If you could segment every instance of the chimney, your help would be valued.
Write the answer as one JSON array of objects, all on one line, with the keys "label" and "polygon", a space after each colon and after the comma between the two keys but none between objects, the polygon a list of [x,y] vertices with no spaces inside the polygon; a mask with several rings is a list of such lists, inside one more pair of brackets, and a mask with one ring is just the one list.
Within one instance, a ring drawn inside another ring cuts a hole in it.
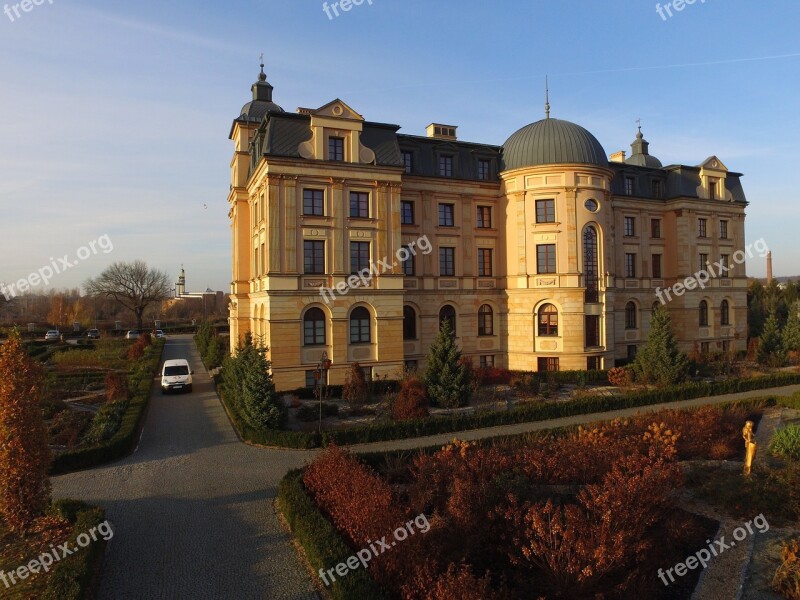
[{"label": "chimney", "polygon": [[457,126],[432,123],[426,127],[426,136],[429,138],[439,139],[453,141],[457,141],[456,129],[457,131]]},{"label": "chimney", "polygon": [[767,285],[770,285],[773,281],[773,266],[772,253],[770,250],[767,254]]},{"label": "chimney", "polygon": [[610,156],[610,162],[624,163],[626,159],[626,151],[623,150],[615,153]]}]

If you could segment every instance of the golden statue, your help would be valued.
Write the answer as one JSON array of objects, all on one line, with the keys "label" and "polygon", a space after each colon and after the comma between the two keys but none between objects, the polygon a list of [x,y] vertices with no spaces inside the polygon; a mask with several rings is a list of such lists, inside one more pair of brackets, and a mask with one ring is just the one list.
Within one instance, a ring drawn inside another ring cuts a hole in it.
[{"label": "golden statue", "polygon": [[745,444],[745,449],[746,451],[743,474],[746,476],[750,475],[752,464],[756,451],[757,444],[754,440],[753,427],[753,421],[747,421],[742,431]]}]

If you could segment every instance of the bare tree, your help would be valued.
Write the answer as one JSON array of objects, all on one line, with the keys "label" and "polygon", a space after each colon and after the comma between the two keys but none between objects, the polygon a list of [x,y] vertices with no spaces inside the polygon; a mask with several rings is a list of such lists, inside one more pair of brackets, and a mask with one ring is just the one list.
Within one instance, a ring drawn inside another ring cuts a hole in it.
[{"label": "bare tree", "polygon": [[115,262],[96,278],[86,280],[84,287],[89,295],[111,298],[134,313],[138,329],[143,329],[143,315],[145,310],[150,304],[168,299],[171,295],[171,288],[167,274],[155,269],[149,269],[144,261],[137,260],[130,263],[120,262]]}]

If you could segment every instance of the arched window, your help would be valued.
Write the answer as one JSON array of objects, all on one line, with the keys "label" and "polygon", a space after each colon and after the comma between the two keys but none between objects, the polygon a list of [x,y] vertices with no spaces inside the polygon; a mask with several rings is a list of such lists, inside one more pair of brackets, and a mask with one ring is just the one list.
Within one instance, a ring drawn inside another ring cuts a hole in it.
[{"label": "arched window", "polygon": [[723,300],[720,307],[721,325],[726,326],[730,325],[730,312],[729,303],[727,300]]},{"label": "arched window", "polygon": [[450,305],[446,305],[442,307],[439,313],[439,325],[440,329],[443,327],[445,322],[449,322],[450,328],[454,336],[456,331],[456,316],[455,309]]},{"label": "arched window", "polygon": [[326,345],[326,337],[325,316],[322,310],[316,307],[308,310],[305,314],[303,319],[304,335],[304,346],[321,345]]},{"label": "arched window", "polygon": [[625,325],[626,329],[637,329],[637,308],[634,302],[631,301],[626,304],[625,311]]},{"label": "arched window", "polygon": [[369,311],[363,307],[357,307],[351,312],[349,321],[350,329],[350,343],[371,343],[370,326],[371,319]]},{"label": "arched window", "polygon": [[478,336],[489,336],[493,335],[493,311],[490,305],[484,304],[479,308],[478,315]]},{"label": "arched window", "polygon": [[558,336],[558,312],[555,306],[551,304],[545,304],[539,309],[538,318],[538,336]]},{"label": "arched window", "polygon": [[597,230],[593,227],[589,226],[584,230],[583,239],[584,276],[586,289],[585,294],[585,303],[595,303],[599,302],[599,276],[598,253],[598,237]]},{"label": "arched window", "polygon": [[699,309],[699,326],[703,327],[708,326],[709,322],[708,311],[708,303],[704,300],[700,302]]},{"label": "arched window", "polygon": [[411,306],[403,306],[403,332],[404,340],[413,340],[417,339],[417,334],[416,311]]}]

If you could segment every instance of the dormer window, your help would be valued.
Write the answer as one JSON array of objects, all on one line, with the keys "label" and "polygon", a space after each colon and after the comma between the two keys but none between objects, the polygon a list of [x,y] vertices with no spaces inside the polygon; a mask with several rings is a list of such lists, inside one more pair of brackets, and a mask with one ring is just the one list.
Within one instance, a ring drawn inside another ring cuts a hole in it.
[{"label": "dormer window", "polygon": [[478,167],[477,174],[479,180],[488,180],[490,177],[490,161],[485,159],[479,159],[477,166]]},{"label": "dormer window", "polygon": [[626,176],[624,181],[625,183],[625,194],[629,196],[633,196],[635,188],[635,181],[634,177]]},{"label": "dormer window", "polygon": [[340,137],[329,137],[329,160],[334,161],[344,161],[344,139]]},{"label": "dormer window", "polygon": [[453,157],[450,155],[440,155],[439,160],[439,175],[443,177],[453,177]]},{"label": "dormer window", "polygon": [[718,179],[709,177],[708,181],[709,199],[714,200],[719,197],[718,186]]},{"label": "dormer window", "polygon": [[403,151],[402,156],[404,168],[406,174],[411,174],[413,170],[413,153],[409,151]]}]

